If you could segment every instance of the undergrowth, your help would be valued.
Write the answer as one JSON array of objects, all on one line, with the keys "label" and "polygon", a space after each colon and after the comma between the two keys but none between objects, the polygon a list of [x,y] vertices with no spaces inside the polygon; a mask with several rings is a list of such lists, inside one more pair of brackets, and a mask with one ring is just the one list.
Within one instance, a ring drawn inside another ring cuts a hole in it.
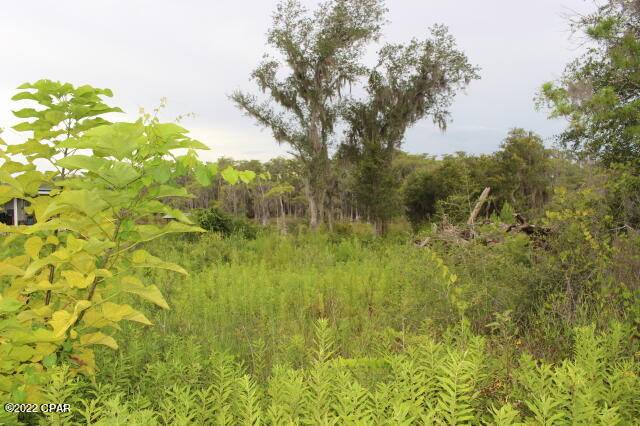
[{"label": "undergrowth", "polygon": [[[635,319],[633,262],[597,272],[623,277],[632,293],[575,298],[571,315],[559,303],[568,296],[553,284],[562,271],[545,267],[547,248],[537,250],[521,237],[511,237],[497,245],[476,244],[453,250],[438,246],[418,248],[400,238],[376,239],[326,233],[279,236],[262,232],[255,240],[206,234],[199,239],[169,238],[144,248],[161,257],[181,263],[191,275],[177,278],[161,270],[145,272],[167,297],[171,310],[163,311],[148,303],[142,310],[156,325],[142,329],[125,325],[119,333],[120,351],[97,350],[100,369],[94,383],[61,367],[47,389],[49,401],[71,403],[73,412],[47,415],[21,414],[20,421],[26,424],[203,424],[389,424],[586,424],[636,424],[640,414],[640,347]],[[609,255],[634,260],[635,239],[630,238],[616,242],[622,249]],[[619,300],[631,302],[628,308],[615,308]],[[6,417],[3,421],[11,424],[19,419]]]},{"label": "undergrowth", "polygon": [[176,342],[163,352],[163,359],[138,367],[135,353],[121,353],[99,375],[97,383],[70,377],[65,369],[61,369],[48,388],[50,398],[70,402],[74,408],[72,413],[25,419],[34,424],[152,425],[157,424],[185,425],[340,424],[387,425],[442,424],[550,425],[569,424],[600,425],[633,424],[640,416],[640,372],[637,356],[627,354],[625,342],[629,339],[629,330],[616,322],[605,332],[596,332],[593,325],[575,329],[576,341],[572,356],[557,364],[536,361],[527,353],[521,354],[514,369],[508,373],[488,347],[486,338],[474,334],[463,324],[450,328],[438,339],[427,335],[412,335],[402,353],[380,352],[373,358],[342,358],[334,339],[334,331],[326,319],[316,321],[313,344],[307,353],[308,367],[302,369],[277,364],[266,378],[251,374],[246,366],[230,355],[214,352],[205,355],[195,341]]}]

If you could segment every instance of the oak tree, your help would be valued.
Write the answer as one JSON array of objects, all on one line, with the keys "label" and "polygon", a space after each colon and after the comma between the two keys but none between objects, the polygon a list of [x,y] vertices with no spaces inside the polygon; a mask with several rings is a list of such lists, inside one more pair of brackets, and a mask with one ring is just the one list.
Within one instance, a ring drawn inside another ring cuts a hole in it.
[{"label": "oak tree", "polygon": [[349,100],[341,111],[349,126],[345,143],[351,146],[359,166],[357,174],[357,191],[359,200],[369,211],[379,233],[384,233],[387,222],[395,212],[396,192],[399,184],[392,171],[392,162],[402,144],[406,130],[418,121],[429,116],[440,129],[445,130],[450,115],[449,108],[457,92],[468,85],[472,79],[478,79],[478,68],[470,64],[465,54],[457,48],[454,40],[445,26],[434,26],[431,31],[431,37],[421,41],[414,39],[408,45],[388,44],[380,50],[378,63],[369,73],[366,98],[362,100]]},{"label": "oak tree", "polygon": [[320,4],[317,10],[311,14],[298,0],[288,0],[280,3],[273,17],[273,25],[268,32],[267,44],[278,52],[279,57],[268,55],[251,75],[262,92],[268,94],[268,100],[261,102],[256,96],[238,91],[234,92],[231,97],[238,107],[254,118],[261,125],[269,128],[278,142],[288,144],[292,149],[292,153],[301,161],[304,171],[305,187],[311,226],[316,227],[322,220],[328,184],[329,154],[331,139],[338,116],[337,108],[341,90],[365,72],[359,61],[367,44],[378,37],[384,17],[385,9],[382,0],[328,0]]}]

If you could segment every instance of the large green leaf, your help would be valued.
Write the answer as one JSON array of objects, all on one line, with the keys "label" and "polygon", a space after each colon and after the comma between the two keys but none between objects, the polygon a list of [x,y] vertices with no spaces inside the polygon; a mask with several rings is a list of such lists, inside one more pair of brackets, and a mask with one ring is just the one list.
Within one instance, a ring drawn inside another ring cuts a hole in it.
[{"label": "large green leaf", "polygon": [[231,184],[235,184],[238,182],[239,178],[239,173],[237,170],[230,166],[229,165],[226,169],[221,172],[221,175],[225,181],[229,182]]},{"label": "large green leaf", "polygon": [[144,286],[140,280],[135,277],[128,276],[121,279],[121,289],[126,292],[138,295],[144,299],[149,301],[164,309],[169,309],[169,306],[158,288],[154,285]]},{"label": "large green leaf", "polygon": [[256,173],[250,170],[245,170],[240,172],[239,173],[239,177],[241,181],[247,184],[251,182],[256,176]]},{"label": "large green leaf", "polygon": [[130,164],[122,161],[116,161],[108,168],[104,168],[98,171],[97,174],[111,184],[117,188],[121,188],[126,186],[131,183],[139,177],[140,177],[140,173]]},{"label": "large green leaf", "polygon": [[207,168],[202,164],[198,164],[195,169],[194,172],[196,180],[199,184],[203,186],[207,186],[211,184],[212,180],[212,176]]},{"label": "large green leaf", "polygon": [[22,109],[17,111],[13,111],[14,116],[18,117],[19,118],[39,118],[42,114],[41,112],[36,110],[32,108],[24,108]]},{"label": "large green leaf", "polygon": [[149,241],[164,235],[171,233],[196,232],[207,232],[203,229],[195,226],[173,221],[162,227],[151,225],[140,225],[136,227],[136,231],[140,234],[141,241]]},{"label": "large green leaf", "polygon": [[8,297],[0,298],[0,314],[15,312],[19,310],[24,304],[13,298]]},{"label": "large green leaf", "polygon": [[41,216],[37,218],[40,221],[44,221],[63,211],[69,211],[81,213],[91,218],[96,218],[97,214],[109,206],[108,205],[99,192],[86,190],[70,190],[64,191],[53,199]]},{"label": "large green leaf", "polygon": [[161,123],[153,126],[154,129],[157,135],[164,137],[174,135],[181,135],[189,132],[188,130],[174,123]]},{"label": "large green leaf", "polygon": [[159,185],[150,188],[148,192],[149,198],[154,198],[154,199],[166,197],[175,197],[194,198],[196,195],[191,194],[183,187],[175,187],[167,185]]},{"label": "large green leaf", "polygon": [[137,250],[132,253],[133,266],[138,267],[151,268],[164,269],[169,270],[183,274],[188,275],[187,271],[183,268],[178,265],[171,262],[167,262],[163,260],[152,255],[145,250]]},{"label": "large green leaf", "polygon": [[96,155],[107,157],[114,157],[119,160],[123,159],[139,148],[145,142],[144,131],[144,125],[139,121],[134,123],[117,123],[100,126],[87,130],[83,136],[78,139],[61,142],[58,147],[65,148],[92,149]]},{"label": "large green leaf", "polygon": [[205,144],[199,141],[192,139],[186,139],[182,147],[185,148],[203,150],[210,150],[211,148]]},{"label": "large green leaf", "polygon": [[156,165],[150,168],[150,173],[154,181],[161,184],[165,183],[170,179],[172,172],[171,168],[169,164],[164,163],[162,164]]},{"label": "large green leaf", "polygon": [[72,170],[85,170],[90,171],[96,173],[102,168],[109,164],[109,161],[105,159],[100,157],[81,155],[73,155],[61,159],[55,162],[60,167],[66,168]]}]

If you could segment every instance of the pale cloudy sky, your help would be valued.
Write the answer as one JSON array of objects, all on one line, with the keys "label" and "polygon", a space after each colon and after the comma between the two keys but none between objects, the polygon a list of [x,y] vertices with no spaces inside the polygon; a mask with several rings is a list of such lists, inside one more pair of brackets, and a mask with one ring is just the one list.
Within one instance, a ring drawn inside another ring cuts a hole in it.
[{"label": "pale cloudy sky", "polygon": [[[265,37],[277,0],[246,0],[226,1],[204,0],[5,0],[0,3],[0,127],[5,129],[4,138],[10,142],[19,140],[22,136],[8,128],[18,122],[9,111],[22,107],[10,99],[19,84],[45,78],[112,89],[115,96],[109,103],[122,107],[133,119],[140,107],[153,108],[163,96],[170,102],[162,118],[170,122],[178,114],[195,113],[195,117],[182,122],[194,136],[213,148],[202,157],[212,160],[222,155],[240,159],[266,159],[287,153],[286,148],[278,146],[267,130],[260,130],[251,119],[243,115],[226,97],[236,88],[256,91],[248,77],[265,51]],[[404,148],[413,153],[444,154],[462,150],[473,153],[492,153],[511,127],[523,127],[537,132],[548,140],[563,127],[561,122],[547,120],[545,112],[535,112],[532,99],[542,82],[559,77],[565,64],[579,54],[578,40],[570,39],[566,15],[593,10],[593,1],[577,0],[388,0],[389,20],[383,41],[398,42],[426,36],[428,27],[436,23],[446,24],[472,62],[481,67],[481,80],[472,82],[466,95],[460,94],[452,108],[453,120],[445,134],[437,131],[429,120],[419,123],[407,133]],[[303,0],[312,8],[318,1]]]}]

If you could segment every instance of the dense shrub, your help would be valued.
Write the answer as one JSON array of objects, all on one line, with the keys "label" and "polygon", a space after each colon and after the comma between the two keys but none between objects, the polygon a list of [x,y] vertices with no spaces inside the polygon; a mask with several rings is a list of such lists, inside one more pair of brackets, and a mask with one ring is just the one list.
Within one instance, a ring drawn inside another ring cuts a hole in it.
[{"label": "dense shrub", "polygon": [[249,222],[246,218],[237,217],[224,211],[217,207],[212,207],[208,209],[196,209],[192,211],[192,216],[195,222],[202,228],[210,232],[217,233],[223,236],[227,237],[231,235],[238,235],[248,239],[255,239],[257,232],[257,227]]}]

